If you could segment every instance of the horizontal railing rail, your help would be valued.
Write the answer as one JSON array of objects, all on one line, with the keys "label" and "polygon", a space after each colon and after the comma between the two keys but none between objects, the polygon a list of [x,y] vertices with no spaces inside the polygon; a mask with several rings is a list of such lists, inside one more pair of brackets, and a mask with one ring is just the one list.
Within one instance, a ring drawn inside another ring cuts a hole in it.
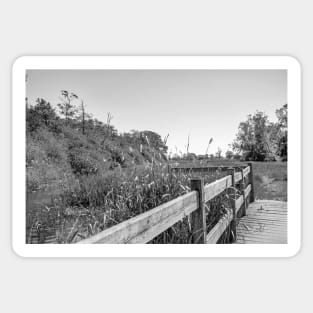
[{"label": "horizontal railing rail", "polygon": [[[109,228],[89,238],[78,242],[78,244],[101,244],[108,243],[112,244],[131,243],[147,243],[174,225],[185,217],[190,215],[192,233],[197,234],[192,241],[194,243],[217,243],[227,228],[230,228],[234,238],[236,237],[236,219],[239,211],[243,206],[243,214],[245,214],[247,198],[250,196],[250,201],[254,201],[252,164],[250,163],[247,167],[243,168],[236,172],[234,168],[226,168],[230,174],[207,185],[203,185],[203,178],[195,178],[191,180],[192,191],[184,195],[163,204],[155,208]],[[213,199],[225,191],[227,191],[231,200],[231,208],[226,208],[226,212],[210,232],[206,235],[206,225],[205,218],[206,214],[205,203]],[[239,196],[237,199],[236,187],[239,183]],[[245,180],[248,179],[249,184],[245,187]]]}]

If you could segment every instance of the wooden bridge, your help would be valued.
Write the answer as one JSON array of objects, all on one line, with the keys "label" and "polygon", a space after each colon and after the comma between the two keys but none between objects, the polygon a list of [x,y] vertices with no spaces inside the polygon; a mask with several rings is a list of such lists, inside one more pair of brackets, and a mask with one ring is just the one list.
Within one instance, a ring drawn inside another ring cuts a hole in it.
[{"label": "wooden bridge", "polygon": [[[142,214],[109,228],[90,238],[78,242],[78,244],[109,243],[147,243],[188,215],[192,234],[191,243],[201,244],[213,244],[220,243],[220,239],[227,234],[230,239],[226,243],[247,244],[280,244],[287,243],[287,203],[278,201],[255,201],[252,162],[245,166],[239,165],[234,168],[224,167],[179,167],[169,168],[170,172],[181,171],[188,172],[198,177],[191,179],[191,187],[192,191]],[[207,221],[208,209],[211,201],[221,194],[226,192],[230,205],[224,209],[224,213],[215,226],[207,234]],[[202,175],[216,169],[227,172],[224,177],[204,186]]]},{"label": "wooden bridge", "polygon": [[237,238],[236,243],[241,244],[287,244],[287,202],[264,200],[260,200],[254,202],[249,205],[246,216],[243,217],[238,220],[237,229]]}]

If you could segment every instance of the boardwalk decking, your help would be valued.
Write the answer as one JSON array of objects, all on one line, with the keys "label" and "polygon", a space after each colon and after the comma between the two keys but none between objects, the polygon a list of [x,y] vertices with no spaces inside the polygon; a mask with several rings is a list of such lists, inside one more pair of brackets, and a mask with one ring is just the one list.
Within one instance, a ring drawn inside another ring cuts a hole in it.
[{"label": "boardwalk decking", "polygon": [[247,211],[247,215],[239,219],[238,218],[237,233],[237,244],[287,244],[287,202],[267,200],[258,200],[249,204]]}]

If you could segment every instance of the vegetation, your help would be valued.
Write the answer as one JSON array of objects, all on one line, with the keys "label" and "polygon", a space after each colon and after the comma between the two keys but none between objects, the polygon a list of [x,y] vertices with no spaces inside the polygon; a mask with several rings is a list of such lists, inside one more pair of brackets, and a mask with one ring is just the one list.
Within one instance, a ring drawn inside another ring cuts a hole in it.
[{"label": "vegetation", "polygon": [[234,151],[242,154],[244,160],[261,161],[278,160],[279,156],[283,160],[287,160],[287,103],[282,108],[276,111],[276,115],[278,119],[277,123],[270,122],[266,114],[258,111],[253,115],[249,115],[246,121],[240,123],[237,135],[232,145]]},{"label": "vegetation", "polygon": [[133,131],[129,133],[119,134],[115,128],[108,123],[104,124],[96,119],[92,119],[85,111],[84,103],[78,102],[81,110],[72,103],[79,98],[72,93],[62,91],[62,103],[57,106],[62,109],[59,113],[47,102],[43,99],[37,99],[35,105],[26,107],[26,121],[27,129],[26,133],[27,147],[26,156],[27,178],[27,190],[31,191],[44,189],[54,184],[68,185],[79,176],[98,175],[104,175],[117,168],[125,168],[135,165],[140,165],[153,162],[161,162],[167,159],[166,154],[167,148],[160,136],[152,131]]}]

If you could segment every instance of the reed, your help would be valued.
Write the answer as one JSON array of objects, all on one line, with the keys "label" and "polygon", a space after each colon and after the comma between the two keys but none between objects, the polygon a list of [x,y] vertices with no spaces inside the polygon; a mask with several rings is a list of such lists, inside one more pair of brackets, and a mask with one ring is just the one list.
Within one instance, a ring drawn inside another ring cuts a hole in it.
[{"label": "reed", "polygon": [[[49,212],[50,227],[55,229],[57,243],[73,243],[91,236],[103,230],[149,210],[186,193],[190,191],[189,179],[194,173],[175,173],[169,172],[167,164],[155,161],[144,165],[125,169],[119,169],[100,175],[82,176],[71,184],[63,188],[61,195],[55,200]],[[151,241],[151,243],[189,243],[191,238],[190,224],[188,216]],[[227,202],[227,197],[222,194],[207,206],[208,211],[207,218],[208,231],[214,226],[224,212],[222,204]],[[204,174],[205,183],[209,183],[219,178],[223,175],[220,171]],[[42,229],[50,229],[42,218],[41,223],[47,226]]]}]

